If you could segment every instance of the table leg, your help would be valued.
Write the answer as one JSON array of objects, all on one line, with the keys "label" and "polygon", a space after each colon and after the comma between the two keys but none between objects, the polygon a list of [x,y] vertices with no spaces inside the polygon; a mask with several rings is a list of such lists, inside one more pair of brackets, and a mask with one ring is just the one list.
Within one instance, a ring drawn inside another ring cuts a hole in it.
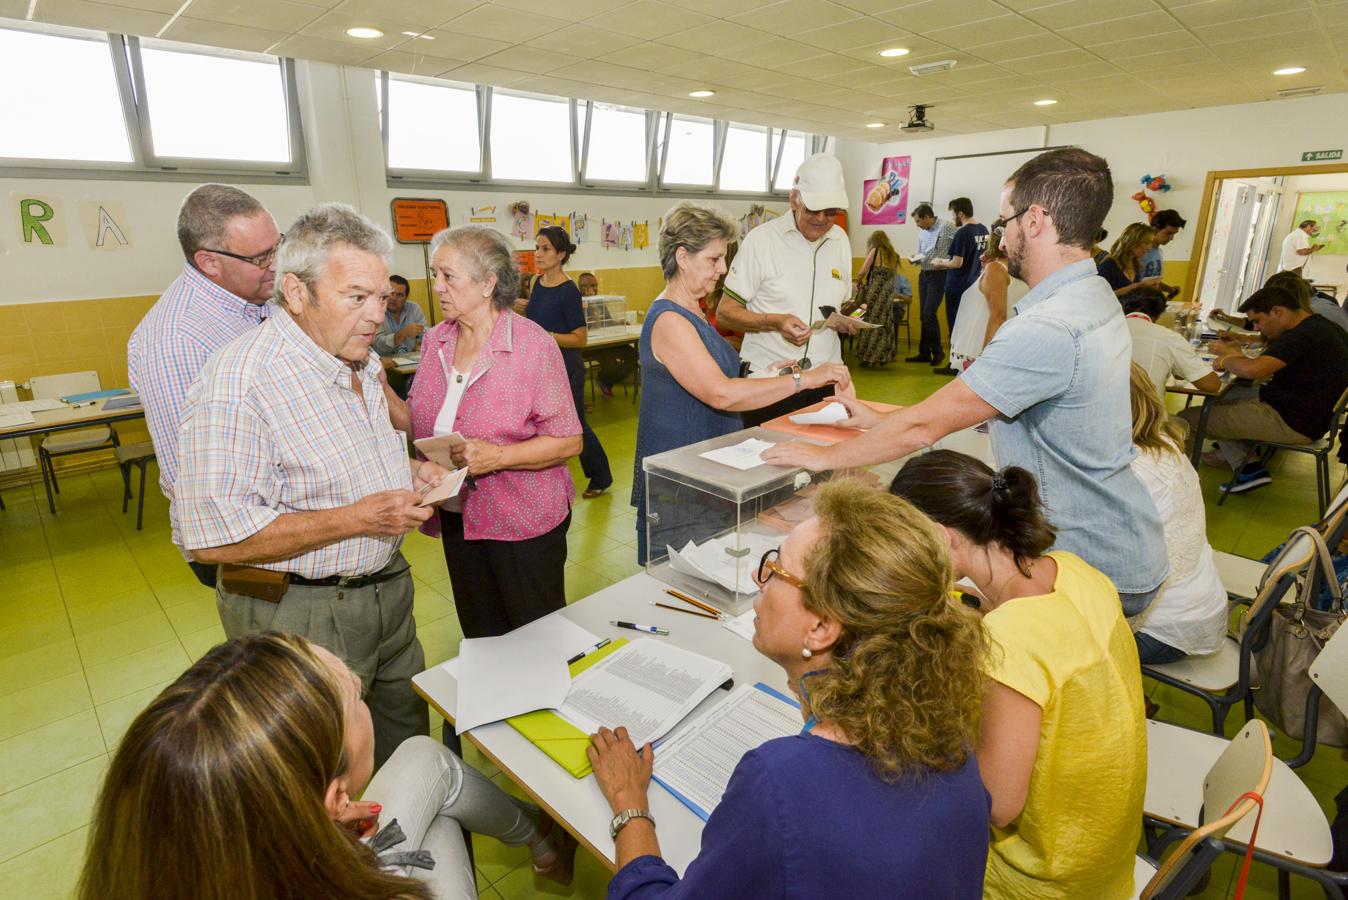
[{"label": "table leg", "polygon": [[1203,442],[1208,420],[1213,404],[1213,398],[1205,398],[1202,406],[1196,431],[1193,442],[1193,447],[1191,455],[1191,463],[1196,468],[1200,465],[1201,459]]}]

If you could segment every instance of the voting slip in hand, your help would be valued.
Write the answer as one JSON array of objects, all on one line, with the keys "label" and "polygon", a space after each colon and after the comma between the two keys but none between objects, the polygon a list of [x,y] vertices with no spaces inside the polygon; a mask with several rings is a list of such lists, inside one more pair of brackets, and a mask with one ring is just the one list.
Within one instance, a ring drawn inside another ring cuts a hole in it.
[{"label": "voting slip in hand", "polygon": [[834,425],[851,417],[847,407],[836,401],[830,401],[818,410],[790,415],[790,421],[799,425]]},{"label": "voting slip in hand", "polygon": [[458,432],[415,440],[413,445],[428,459],[452,471],[457,466],[452,457],[452,451],[466,444],[466,440]]},{"label": "voting slip in hand", "polygon": [[433,483],[422,489],[421,497],[417,505],[423,507],[437,505],[458,495],[468,473],[466,466],[445,474],[438,483]]}]

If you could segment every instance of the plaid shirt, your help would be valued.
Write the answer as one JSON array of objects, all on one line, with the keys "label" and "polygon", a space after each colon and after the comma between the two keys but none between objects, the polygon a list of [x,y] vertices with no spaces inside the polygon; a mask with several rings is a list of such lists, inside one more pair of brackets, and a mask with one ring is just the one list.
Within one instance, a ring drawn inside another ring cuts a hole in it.
[{"label": "plaid shirt", "polygon": [[[171,501],[177,470],[178,425],[188,389],[209,358],[229,341],[254,328],[267,314],[267,307],[250,303],[215,284],[186,262],[181,275],[173,282],[134,330],[127,347],[129,384],[141,399],[158,463],[161,490]],[[175,534],[174,543],[181,545]]]},{"label": "plaid shirt", "polygon": [[[364,399],[352,389],[352,368],[319,348],[285,312],[279,310],[262,325],[218,351],[189,390],[179,430],[180,467],[170,514],[187,550],[228,546],[250,537],[284,514],[344,507],[376,492],[412,488],[410,465],[404,436],[392,428],[380,380],[379,358],[372,353],[358,372]],[[384,567],[398,550],[403,537],[364,535],[343,540],[261,567],[312,578],[373,573]]]}]

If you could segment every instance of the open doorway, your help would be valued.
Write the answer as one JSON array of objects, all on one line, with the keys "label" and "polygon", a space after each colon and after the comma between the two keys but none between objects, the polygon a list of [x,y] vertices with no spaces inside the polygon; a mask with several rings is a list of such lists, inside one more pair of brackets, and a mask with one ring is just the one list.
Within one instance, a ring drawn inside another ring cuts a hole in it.
[{"label": "open doorway", "polygon": [[1277,270],[1284,239],[1305,219],[1316,219],[1320,231],[1314,241],[1327,246],[1307,259],[1303,273],[1317,288],[1343,302],[1348,296],[1348,163],[1265,169],[1208,172],[1196,230],[1201,237],[1188,273],[1186,295],[1197,299],[1204,313],[1214,309],[1232,311]]}]

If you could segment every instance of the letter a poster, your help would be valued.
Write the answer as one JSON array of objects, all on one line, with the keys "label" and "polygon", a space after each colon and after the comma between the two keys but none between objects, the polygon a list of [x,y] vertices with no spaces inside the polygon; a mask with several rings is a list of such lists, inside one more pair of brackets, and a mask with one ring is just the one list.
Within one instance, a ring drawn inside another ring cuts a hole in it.
[{"label": "letter a poster", "polygon": [[908,190],[911,160],[911,156],[886,157],[882,161],[880,178],[864,180],[863,188],[862,225],[896,225],[905,223],[908,203]]}]

